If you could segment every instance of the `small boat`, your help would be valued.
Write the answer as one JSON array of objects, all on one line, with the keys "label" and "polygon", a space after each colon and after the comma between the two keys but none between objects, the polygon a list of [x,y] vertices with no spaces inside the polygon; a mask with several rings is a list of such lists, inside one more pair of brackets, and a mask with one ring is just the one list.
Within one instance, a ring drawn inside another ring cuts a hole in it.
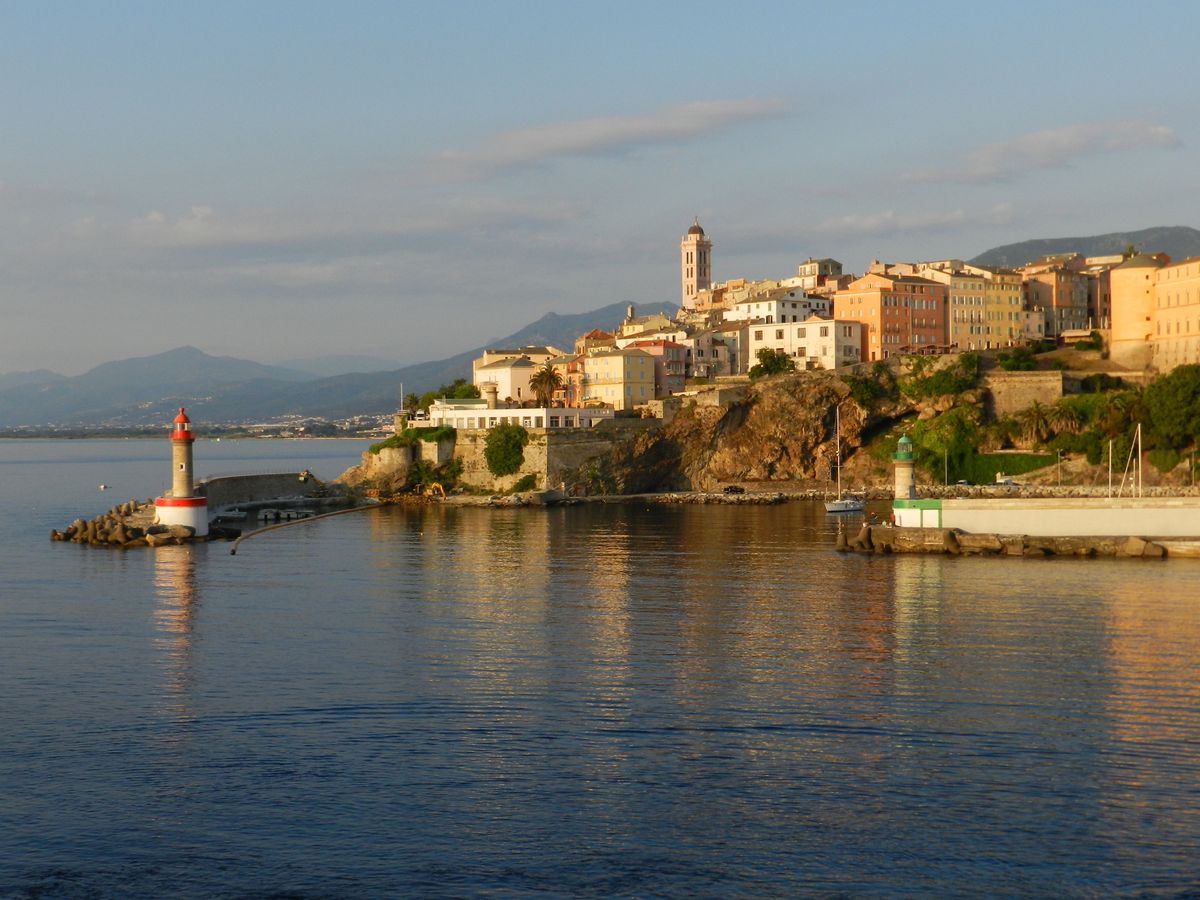
[{"label": "small boat", "polygon": [[836,461],[835,465],[838,495],[836,499],[824,502],[826,513],[852,513],[864,511],[865,506],[864,499],[843,495],[841,480],[840,440],[840,405],[835,410]]},{"label": "small boat", "polygon": [[225,521],[245,521],[247,517],[247,512],[237,507],[232,507],[223,511],[219,514],[219,518]]},{"label": "small boat", "polygon": [[105,491],[109,489],[109,485],[105,484],[106,483],[102,483],[98,485],[98,489],[101,491]]}]

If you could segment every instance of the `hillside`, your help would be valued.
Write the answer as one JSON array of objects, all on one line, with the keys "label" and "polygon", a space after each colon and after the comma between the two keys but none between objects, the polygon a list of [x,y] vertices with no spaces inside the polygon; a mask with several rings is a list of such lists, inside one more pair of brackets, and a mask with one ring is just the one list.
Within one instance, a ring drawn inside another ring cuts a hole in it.
[{"label": "hillside", "polygon": [[990,249],[969,260],[976,265],[1014,267],[1023,265],[1045,255],[1077,252],[1085,256],[1119,255],[1131,245],[1142,251],[1151,253],[1166,252],[1174,261],[1200,255],[1200,230],[1183,226],[1169,226],[1091,236],[1029,240]]}]

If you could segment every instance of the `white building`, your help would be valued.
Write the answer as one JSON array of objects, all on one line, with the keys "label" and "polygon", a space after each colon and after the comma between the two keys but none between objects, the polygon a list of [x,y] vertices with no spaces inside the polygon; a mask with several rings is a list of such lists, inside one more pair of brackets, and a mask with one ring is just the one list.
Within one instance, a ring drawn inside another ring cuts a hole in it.
[{"label": "white building", "polygon": [[828,298],[807,295],[803,290],[794,289],[785,291],[773,292],[769,295],[752,297],[735,303],[724,313],[724,321],[759,321],[772,324],[783,322],[802,322],[812,315],[831,316],[832,306]]},{"label": "white building", "polygon": [[614,417],[614,410],[610,408],[488,408],[487,401],[480,399],[464,399],[460,400],[440,399],[434,401],[429,410],[430,424],[435,427],[448,426],[463,430],[486,429],[499,424],[517,424],[527,428],[542,428],[553,429],[593,427]]},{"label": "white building", "polygon": [[861,323],[850,320],[839,320],[814,315],[799,323],[751,323],[748,328],[747,359],[750,366],[756,364],[759,350],[769,349],[784,353],[792,358],[797,369],[820,368],[831,370],[859,363],[861,359]]}]

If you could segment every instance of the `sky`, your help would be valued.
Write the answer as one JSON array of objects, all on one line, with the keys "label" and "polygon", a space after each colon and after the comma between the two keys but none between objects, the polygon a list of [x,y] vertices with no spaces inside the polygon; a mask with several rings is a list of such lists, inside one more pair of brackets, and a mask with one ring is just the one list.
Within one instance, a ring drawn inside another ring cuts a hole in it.
[{"label": "sky", "polygon": [[508,334],[549,312],[575,313],[617,302],[679,305],[679,241],[697,216],[713,243],[713,278],[787,278],[806,257],[834,257],[858,273],[870,262],[965,257],[1014,241],[1200,223],[1200,57],[1194,52],[1200,5],[1179,3],[868,3],[426,2],[13,2],[0,8],[0,373],[47,368],[72,376],[105,361],[150,355],[184,345],[267,363],[332,354],[369,354],[408,364],[446,356]]}]

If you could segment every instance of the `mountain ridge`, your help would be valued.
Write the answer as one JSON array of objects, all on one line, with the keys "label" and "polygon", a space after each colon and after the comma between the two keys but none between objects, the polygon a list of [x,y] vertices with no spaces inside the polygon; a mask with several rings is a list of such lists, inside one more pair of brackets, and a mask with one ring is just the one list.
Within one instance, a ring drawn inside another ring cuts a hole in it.
[{"label": "mountain ridge", "polygon": [[1012,268],[1027,264],[1042,256],[1076,252],[1086,256],[1116,255],[1122,253],[1131,245],[1143,252],[1152,253],[1165,252],[1175,261],[1200,255],[1200,230],[1187,226],[1156,226],[1140,230],[1079,237],[1033,239],[991,248],[969,260],[974,265]]},{"label": "mountain ridge", "polygon": [[[334,419],[360,415],[383,415],[399,407],[401,384],[406,393],[429,391],[460,377],[470,379],[471,363],[486,348],[549,344],[570,350],[577,335],[596,327],[612,328],[624,317],[627,304],[615,303],[589,312],[574,314],[549,313],[505,337],[446,358],[408,365],[389,371],[346,373],[321,378],[289,367],[271,366],[231,357],[215,357],[189,345],[160,353],[103,363],[79,376],[69,377],[49,373],[10,384],[0,381],[0,427],[133,427],[169,421],[178,406],[188,406],[196,422],[242,423],[291,416]],[[661,309],[662,304],[634,305],[637,315]]]}]

